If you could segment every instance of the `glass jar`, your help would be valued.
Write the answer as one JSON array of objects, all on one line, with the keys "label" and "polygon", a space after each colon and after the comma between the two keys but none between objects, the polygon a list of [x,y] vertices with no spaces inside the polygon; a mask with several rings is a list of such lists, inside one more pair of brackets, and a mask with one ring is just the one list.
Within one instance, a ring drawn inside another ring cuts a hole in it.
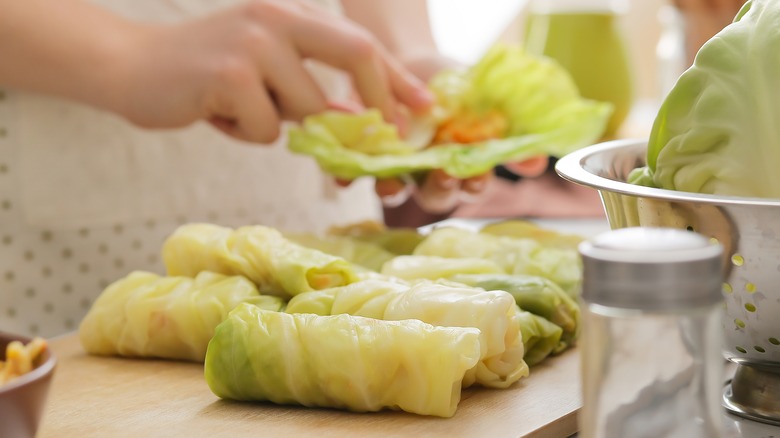
[{"label": "glass jar", "polygon": [[580,413],[580,436],[584,438],[643,437],[716,438],[721,436],[722,413],[721,400],[724,368],[722,322],[723,297],[722,248],[696,233],[673,229],[653,228],[625,228],[599,235],[580,246],[584,269],[582,296],[583,304],[583,329],[579,347],[582,363],[583,408]]},{"label": "glass jar", "polygon": [[569,71],[584,98],[613,103],[614,109],[605,133],[606,138],[614,137],[630,111],[633,101],[633,81],[626,46],[617,20],[627,6],[626,0],[531,0],[525,29],[524,46],[530,54],[547,56],[555,60]]}]

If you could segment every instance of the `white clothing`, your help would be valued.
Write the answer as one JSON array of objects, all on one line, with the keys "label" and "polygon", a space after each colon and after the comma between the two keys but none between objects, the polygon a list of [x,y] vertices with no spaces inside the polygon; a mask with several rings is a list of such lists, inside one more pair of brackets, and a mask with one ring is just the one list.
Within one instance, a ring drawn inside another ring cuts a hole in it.
[{"label": "white clothing", "polygon": [[[165,273],[158,256],[164,238],[182,223],[202,221],[229,226],[261,224],[287,230],[321,231],[331,225],[381,218],[381,208],[369,181],[358,181],[347,189],[337,188],[309,157],[295,155],[287,150],[283,139],[271,146],[249,146],[228,138],[204,123],[177,131],[144,131],[111,114],[69,102],[7,90],[0,97],[0,331],[48,336],[76,329],[82,317],[105,286],[135,269]],[[240,1],[230,0],[99,0],[104,6],[129,17],[144,20],[173,21],[204,14]],[[329,94],[346,92],[346,82],[333,81],[334,72],[316,75]]]}]

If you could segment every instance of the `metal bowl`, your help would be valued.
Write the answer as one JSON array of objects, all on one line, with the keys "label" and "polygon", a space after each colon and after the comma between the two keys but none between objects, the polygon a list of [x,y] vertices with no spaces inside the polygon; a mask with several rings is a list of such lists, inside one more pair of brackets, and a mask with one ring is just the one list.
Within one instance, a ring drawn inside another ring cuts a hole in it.
[{"label": "metal bowl", "polygon": [[[611,229],[635,226],[661,226],[692,230],[718,240],[724,247],[723,265],[726,278],[723,289],[726,304],[724,322],[725,347],[724,354],[727,359],[742,365],[747,365],[762,376],[780,386],[780,279],[780,200],[758,198],[730,197],[682,192],[644,187],[626,183],[627,177],[631,170],[645,165],[647,144],[645,140],[616,140],[588,147],[565,156],[556,163],[556,170],[560,176],[572,182],[598,189]],[[780,421],[780,412],[774,399],[769,412],[761,411],[770,422]],[[758,391],[757,397],[766,396],[766,392]],[[742,397],[741,405],[751,404]]]}]

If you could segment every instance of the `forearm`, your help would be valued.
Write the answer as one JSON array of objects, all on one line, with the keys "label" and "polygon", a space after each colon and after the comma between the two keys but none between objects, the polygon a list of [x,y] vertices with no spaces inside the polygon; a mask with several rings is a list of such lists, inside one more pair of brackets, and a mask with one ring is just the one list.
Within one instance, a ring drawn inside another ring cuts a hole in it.
[{"label": "forearm", "polygon": [[117,101],[117,89],[122,83],[122,55],[136,26],[107,11],[80,0],[0,0],[0,61],[0,86],[8,87],[54,95],[75,100],[106,109],[115,110],[122,104]]}]

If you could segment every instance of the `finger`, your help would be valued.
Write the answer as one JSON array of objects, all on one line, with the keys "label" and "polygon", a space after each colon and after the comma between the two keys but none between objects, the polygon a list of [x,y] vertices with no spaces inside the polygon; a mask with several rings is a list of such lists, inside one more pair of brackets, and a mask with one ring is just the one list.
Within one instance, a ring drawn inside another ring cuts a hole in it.
[{"label": "finger", "polygon": [[277,16],[288,25],[287,34],[302,57],[316,59],[348,72],[365,106],[379,109],[387,121],[394,122],[394,110],[396,105],[394,95],[398,95],[402,102],[414,110],[427,108],[433,101],[433,97],[419,80],[390,56],[371,34],[346,19],[316,12],[312,8],[291,8],[285,13]]},{"label": "finger", "polygon": [[480,195],[484,192],[494,177],[492,172],[488,172],[488,173],[467,179],[462,182],[461,187],[465,194],[472,197]]},{"label": "finger", "polygon": [[375,183],[375,191],[385,207],[396,207],[402,204],[408,200],[412,192],[411,185],[397,178],[390,178],[386,179],[377,179]]},{"label": "finger", "polygon": [[281,115],[283,119],[299,121],[308,115],[324,111],[327,107],[326,97],[322,91],[304,67],[303,61],[293,48],[285,45],[277,45],[272,51],[259,54],[260,58],[264,60],[265,82],[273,93]]},{"label": "finger", "polygon": [[430,172],[429,173],[413,195],[420,207],[430,213],[443,213],[448,212],[455,208],[459,203],[460,191],[460,180],[456,179],[437,169]]},{"label": "finger", "polygon": [[430,171],[425,180],[426,183],[439,190],[448,191],[454,190],[458,188],[460,184],[460,180],[449,175],[441,169],[435,169]]},{"label": "finger", "polygon": [[360,105],[354,102],[348,101],[340,101],[338,102],[330,101],[326,103],[328,108],[334,110],[349,113],[361,113],[364,109]]},{"label": "finger", "polygon": [[280,134],[280,119],[275,107],[265,89],[255,77],[250,80],[239,80],[236,85],[229,88],[212,104],[209,119],[210,123],[223,132],[237,139],[258,143],[269,143],[277,139]]},{"label": "finger", "polygon": [[392,91],[399,102],[414,111],[422,111],[428,109],[435,101],[435,97],[425,84],[407,70],[402,67],[400,63],[383,49],[381,49],[381,55],[388,73],[388,80]]},{"label": "finger", "polygon": [[392,95],[384,61],[380,52],[379,44],[367,32],[344,20],[324,20],[311,13],[296,23],[297,27],[290,35],[295,46],[303,57],[316,59],[347,72],[351,75],[353,82],[365,106],[379,109],[388,121],[393,121],[395,103]]},{"label": "finger", "polygon": [[511,171],[519,175],[531,178],[540,176],[546,171],[549,165],[549,157],[545,156],[536,156],[520,162],[505,163],[504,166]]},{"label": "finger", "polygon": [[381,111],[385,120],[391,123],[395,123],[397,116],[395,99],[393,98],[386,72],[384,69],[382,60],[374,55],[366,55],[365,59],[355,62],[350,68],[352,75],[354,85],[359,94],[364,105],[368,108],[375,108]]},{"label": "finger", "polygon": [[406,138],[409,131],[410,119],[410,115],[403,107],[399,106],[396,108],[392,123],[396,125],[399,134],[402,138]]}]

